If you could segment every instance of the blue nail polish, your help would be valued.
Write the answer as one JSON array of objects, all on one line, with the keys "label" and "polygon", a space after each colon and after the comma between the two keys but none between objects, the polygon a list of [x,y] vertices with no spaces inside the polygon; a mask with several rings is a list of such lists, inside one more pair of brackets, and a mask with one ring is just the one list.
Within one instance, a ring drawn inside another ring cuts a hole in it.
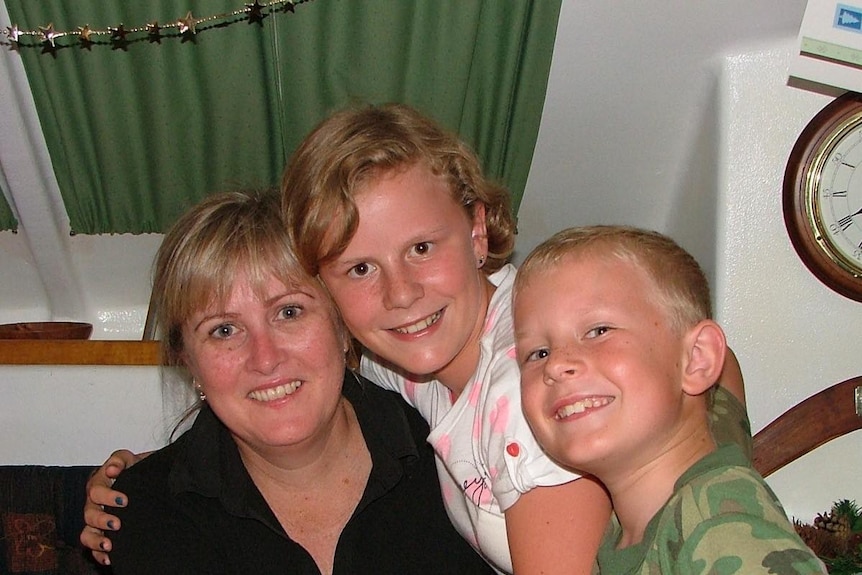
[{"label": "blue nail polish", "polygon": [[117,506],[122,506],[124,505],[124,501],[123,498],[118,496],[118,497],[115,498],[115,502]]},{"label": "blue nail polish", "polygon": [[109,520],[107,523],[108,528],[112,530],[114,530],[115,529],[113,520]]}]

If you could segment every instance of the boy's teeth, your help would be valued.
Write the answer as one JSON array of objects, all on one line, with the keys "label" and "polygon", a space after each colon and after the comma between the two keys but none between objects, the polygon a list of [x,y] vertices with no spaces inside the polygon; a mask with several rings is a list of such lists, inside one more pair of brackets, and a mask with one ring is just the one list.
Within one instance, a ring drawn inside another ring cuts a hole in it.
[{"label": "boy's teeth", "polygon": [[589,409],[607,405],[613,401],[613,397],[595,397],[593,398],[587,398],[562,407],[556,412],[555,417],[556,419],[560,420],[577,413],[581,413]]},{"label": "boy's teeth", "polygon": [[265,402],[276,400],[282,398],[295,392],[303,383],[298,380],[288,384],[278,386],[262,390],[256,390],[249,393],[248,397],[255,400]]},{"label": "boy's teeth", "polygon": [[396,328],[395,331],[402,334],[411,334],[426,329],[438,321],[441,315],[439,311],[413,324],[412,325],[400,328]]}]

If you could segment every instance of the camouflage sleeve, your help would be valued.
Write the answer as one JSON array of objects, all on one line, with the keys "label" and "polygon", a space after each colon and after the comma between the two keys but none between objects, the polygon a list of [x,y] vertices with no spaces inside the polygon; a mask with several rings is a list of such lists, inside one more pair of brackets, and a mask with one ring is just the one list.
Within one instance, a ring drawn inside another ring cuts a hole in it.
[{"label": "camouflage sleeve", "polygon": [[673,572],[682,575],[704,575],[714,573],[802,575],[827,573],[823,564],[794,534],[788,532],[781,524],[749,514],[734,513],[716,516],[700,523],[684,541],[676,558],[670,562],[673,566]]},{"label": "camouflage sleeve", "polygon": [[718,445],[735,444],[741,448],[750,462],[753,450],[751,427],[746,408],[735,396],[722,387],[717,387],[714,393],[710,411],[710,420],[713,437]]},{"label": "camouflage sleeve", "polygon": [[704,575],[713,573],[802,575],[827,573],[823,564],[798,536],[780,504],[768,486],[749,468],[730,466],[717,476],[690,485],[680,491],[672,513],[660,527],[655,548],[662,564],[662,573],[677,573],[681,575]]}]

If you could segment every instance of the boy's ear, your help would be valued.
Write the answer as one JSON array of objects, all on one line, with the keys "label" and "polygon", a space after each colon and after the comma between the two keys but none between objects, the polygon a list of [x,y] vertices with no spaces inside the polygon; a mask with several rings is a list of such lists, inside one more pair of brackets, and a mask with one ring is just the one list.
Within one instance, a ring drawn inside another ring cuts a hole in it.
[{"label": "boy's ear", "polygon": [[717,323],[711,320],[703,320],[689,330],[685,338],[685,361],[683,377],[683,391],[689,395],[700,395],[706,391],[719,380],[724,364],[726,349],[726,340],[722,329]]}]

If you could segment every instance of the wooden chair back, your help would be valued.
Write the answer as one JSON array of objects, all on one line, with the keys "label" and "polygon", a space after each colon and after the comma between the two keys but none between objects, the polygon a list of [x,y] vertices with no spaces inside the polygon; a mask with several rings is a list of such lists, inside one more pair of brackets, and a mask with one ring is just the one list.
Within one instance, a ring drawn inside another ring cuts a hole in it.
[{"label": "wooden chair back", "polygon": [[757,433],[753,439],[753,465],[765,477],[782,467],[830,440],[862,428],[862,375],[833,385],[809,397],[789,409]]}]

